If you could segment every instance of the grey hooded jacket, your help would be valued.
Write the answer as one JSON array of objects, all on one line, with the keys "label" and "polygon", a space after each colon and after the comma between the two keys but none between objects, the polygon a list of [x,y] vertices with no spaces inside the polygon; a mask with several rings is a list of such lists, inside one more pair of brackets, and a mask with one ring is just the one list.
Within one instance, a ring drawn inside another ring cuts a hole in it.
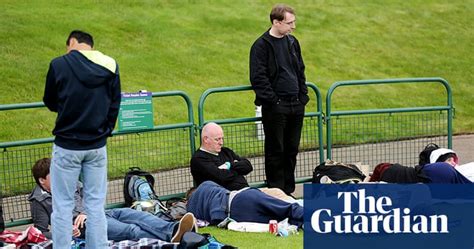
[{"label": "grey hooded jacket", "polygon": [[[50,193],[42,189],[40,186],[36,185],[33,191],[29,196],[28,201],[30,201],[30,210],[34,225],[37,228],[48,238],[51,239],[51,234],[49,226],[51,224],[52,204],[52,198]],[[77,189],[75,193],[75,207],[73,211],[73,218],[74,218],[81,213],[84,213],[84,208],[83,208],[81,195],[82,189],[82,183],[78,182]]]}]

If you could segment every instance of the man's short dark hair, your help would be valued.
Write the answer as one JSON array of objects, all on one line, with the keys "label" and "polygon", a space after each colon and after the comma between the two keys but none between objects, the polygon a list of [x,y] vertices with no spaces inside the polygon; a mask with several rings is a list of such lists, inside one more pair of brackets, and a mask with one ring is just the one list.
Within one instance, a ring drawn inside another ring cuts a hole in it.
[{"label": "man's short dark hair", "polygon": [[270,15],[270,20],[273,25],[273,20],[281,21],[285,19],[285,13],[287,13],[287,12],[292,14],[295,15],[295,13],[294,9],[287,5],[283,4],[276,4],[272,9]]},{"label": "man's short dark hair", "polygon": [[75,38],[79,43],[85,43],[93,47],[94,45],[93,37],[88,33],[78,30],[73,30],[69,35],[68,39],[67,37],[66,45],[70,46],[69,45],[70,41],[71,38]]},{"label": "man's short dark hair", "polygon": [[31,170],[36,183],[39,185],[37,186],[41,186],[39,179],[41,178],[45,179],[50,172],[50,168],[51,160],[50,158],[43,158],[39,160],[33,165],[33,166]]},{"label": "man's short dark hair", "polygon": [[442,155],[438,158],[436,162],[445,162],[450,158],[455,158],[456,156],[456,154],[454,153],[449,153]]}]

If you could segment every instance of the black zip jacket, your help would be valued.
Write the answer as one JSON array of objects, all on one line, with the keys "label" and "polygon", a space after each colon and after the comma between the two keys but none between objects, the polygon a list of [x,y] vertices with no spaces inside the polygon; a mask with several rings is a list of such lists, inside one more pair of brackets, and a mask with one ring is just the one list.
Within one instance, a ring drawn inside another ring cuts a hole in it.
[{"label": "black zip jacket", "polygon": [[121,96],[119,71],[118,66],[113,59],[97,51],[78,51],[74,50],[69,53],[52,60],[48,72],[43,100],[48,109],[58,113],[54,130],[55,144],[63,148],[73,150],[86,150],[99,148],[105,146],[107,137],[111,135],[114,128],[119,110]]},{"label": "black zip jacket", "polygon": [[[225,188],[229,190],[238,190],[249,186],[247,181],[244,176],[250,173],[253,169],[250,161],[237,155],[235,152],[228,148],[222,147],[218,155],[214,155],[201,149],[197,150],[191,158],[190,166],[192,175],[196,185],[199,185],[205,181],[213,181]],[[226,162],[229,162],[231,166],[230,169],[218,169],[219,166]]]},{"label": "black zip jacket", "polygon": [[[274,47],[270,38],[269,30],[267,31],[255,41],[250,50],[250,79],[252,87],[256,94],[255,105],[271,105],[277,103],[279,97],[275,94],[274,89],[275,83],[279,73]],[[290,54],[292,61],[291,63],[295,66],[296,73],[298,78],[299,92],[298,96],[301,103],[305,105],[309,101],[308,92],[306,84],[306,79],[304,71],[305,67],[301,54],[301,49],[298,41],[293,35],[287,35],[286,38],[289,43]]]}]

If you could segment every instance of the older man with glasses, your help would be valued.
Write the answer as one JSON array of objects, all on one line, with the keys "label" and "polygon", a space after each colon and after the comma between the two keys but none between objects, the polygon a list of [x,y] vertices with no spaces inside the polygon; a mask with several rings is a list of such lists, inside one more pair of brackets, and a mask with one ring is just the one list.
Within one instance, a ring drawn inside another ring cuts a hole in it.
[{"label": "older man with glasses", "polygon": [[242,158],[230,149],[223,146],[224,142],[224,134],[222,129],[217,123],[208,123],[203,128],[201,134],[201,147],[194,154],[190,161],[192,175],[196,185],[199,185],[205,181],[213,181],[229,190],[238,190],[249,186],[247,181],[244,176],[250,173],[253,169],[249,160]]}]

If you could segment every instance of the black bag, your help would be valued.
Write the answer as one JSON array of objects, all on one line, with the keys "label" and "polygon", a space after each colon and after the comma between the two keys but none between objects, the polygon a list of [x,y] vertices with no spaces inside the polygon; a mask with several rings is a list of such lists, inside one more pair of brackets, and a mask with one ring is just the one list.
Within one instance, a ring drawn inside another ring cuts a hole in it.
[{"label": "black bag", "polygon": [[134,201],[138,201],[142,200],[139,195],[140,189],[147,189],[152,193],[146,193],[150,196],[154,197],[150,199],[158,199],[155,193],[154,188],[155,179],[149,172],[143,171],[138,167],[131,167],[129,171],[125,176],[124,180],[123,191],[124,198],[126,206],[131,206]]},{"label": "black bag", "polygon": [[225,244],[220,242],[213,236],[207,233],[201,234],[193,232],[185,232],[179,244],[178,249],[192,249],[205,248],[228,249],[235,249],[238,248],[227,244]]},{"label": "black bag", "polygon": [[181,249],[196,249],[209,243],[206,237],[198,233],[192,232],[185,232],[181,240],[178,248]]},{"label": "black bag", "polygon": [[366,177],[360,169],[356,165],[350,164],[346,164],[335,162],[331,160],[326,160],[326,162],[322,163],[315,168],[313,172],[313,176],[312,183],[322,183],[321,180],[325,176],[329,178],[329,182],[338,183],[358,183],[363,181]]},{"label": "black bag", "polygon": [[425,146],[425,148],[420,152],[419,157],[419,166],[423,166],[430,163],[430,156],[433,151],[440,148],[437,144],[433,143],[430,143]]}]

